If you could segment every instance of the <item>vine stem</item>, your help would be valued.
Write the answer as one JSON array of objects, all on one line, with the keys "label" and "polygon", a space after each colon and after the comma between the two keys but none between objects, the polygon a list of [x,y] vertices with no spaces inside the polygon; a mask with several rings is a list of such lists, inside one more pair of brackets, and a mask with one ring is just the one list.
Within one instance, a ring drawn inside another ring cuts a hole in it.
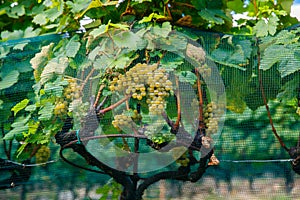
[{"label": "vine stem", "polygon": [[104,89],[105,85],[101,85],[99,89],[94,103],[93,107],[96,108],[98,104],[101,94],[102,90]]},{"label": "vine stem", "polygon": [[203,96],[201,86],[201,81],[199,75],[198,69],[196,67],[195,70],[197,78],[197,86],[199,101],[199,127],[200,129],[204,129],[205,128],[204,125],[203,110]]},{"label": "vine stem", "polygon": [[178,78],[177,76],[175,80],[177,89],[176,93],[177,107],[177,119],[174,125],[176,129],[179,127],[179,124],[181,120],[181,105],[180,96],[179,83]]},{"label": "vine stem", "polygon": [[127,101],[130,97],[130,95],[129,95],[125,96],[125,97],[114,104],[110,106],[99,111],[99,113],[103,114],[115,108],[121,104]]},{"label": "vine stem", "polygon": [[258,75],[260,87],[264,104],[266,109],[270,124],[272,128],[272,131],[279,142],[281,146],[282,147],[288,152],[289,152],[289,148],[286,147],[286,146],[279,135],[278,134],[274,125],[271,114],[269,107],[267,103],[267,101],[264,89],[262,80],[262,76],[260,68],[260,64],[261,56],[260,54],[259,43],[257,39],[257,48],[258,46],[257,55],[258,71]]},{"label": "vine stem", "polygon": [[85,86],[88,81],[89,78],[91,77],[95,70],[95,68],[93,68],[89,73],[82,84],[82,86],[80,88],[80,92],[82,92]]}]

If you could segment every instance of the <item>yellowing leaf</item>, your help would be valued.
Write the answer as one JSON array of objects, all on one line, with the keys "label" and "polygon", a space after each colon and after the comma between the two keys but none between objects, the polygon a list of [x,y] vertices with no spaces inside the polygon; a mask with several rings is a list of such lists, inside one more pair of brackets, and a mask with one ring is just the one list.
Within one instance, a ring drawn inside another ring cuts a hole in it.
[{"label": "yellowing leaf", "polygon": [[99,0],[92,0],[88,7],[81,13],[77,16],[76,15],[75,19],[79,19],[80,18],[89,10],[93,8],[95,8],[102,7],[103,5],[101,1]]},{"label": "yellowing leaf", "polygon": [[17,113],[21,110],[25,108],[29,102],[29,99],[25,99],[23,100],[14,106],[14,107],[10,110],[14,112],[14,116],[16,116]]}]

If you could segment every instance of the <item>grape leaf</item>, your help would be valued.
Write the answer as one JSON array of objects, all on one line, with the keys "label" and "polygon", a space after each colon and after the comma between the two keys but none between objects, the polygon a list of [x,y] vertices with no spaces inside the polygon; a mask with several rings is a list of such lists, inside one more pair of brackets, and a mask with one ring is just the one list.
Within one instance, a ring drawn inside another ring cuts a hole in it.
[{"label": "grape leaf", "polygon": [[237,13],[242,13],[246,11],[247,9],[245,8],[244,1],[238,0],[231,0],[227,2],[227,5],[228,9],[235,11]]},{"label": "grape leaf", "polygon": [[17,70],[13,70],[8,73],[9,74],[4,74],[0,73],[0,79],[1,77],[0,86],[0,90],[2,90],[10,87],[16,83],[17,83],[17,82],[19,78],[19,72]]},{"label": "grape leaf", "polygon": [[23,109],[28,105],[29,101],[29,99],[25,99],[23,100],[14,106],[14,107],[10,110],[14,112],[14,116],[16,116],[16,115],[19,111]]},{"label": "grape leaf", "polygon": [[56,57],[49,61],[45,67],[41,75],[41,80],[40,80],[42,84],[43,84],[53,77],[55,73],[56,74],[63,74],[69,63],[67,57],[63,57],[59,58]]},{"label": "grape leaf", "polygon": [[30,64],[31,64],[33,69],[37,69],[38,68],[46,62],[48,58],[48,56],[52,49],[54,45],[54,43],[50,43],[49,45],[42,47],[42,48],[41,52],[35,54],[35,56],[30,60]]},{"label": "grape leaf", "polygon": [[41,13],[39,14],[34,17],[32,22],[38,25],[43,25],[47,24],[48,20],[46,15],[44,14],[46,13]]},{"label": "grape leaf", "polygon": [[150,22],[153,20],[161,19],[165,18],[165,16],[154,13],[151,13],[149,16],[145,17],[142,18],[139,22],[139,24]]},{"label": "grape leaf", "polygon": [[114,37],[112,37],[116,45],[120,48],[127,48],[131,50],[134,50],[141,49],[145,48],[146,44],[147,43],[143,40],[137,35],[132,32],[126,31],[113,36]]},{"label": "grape leaf", "polygon": [[10,52],[10,48],[8,47],[6,47],[0,46],[0,59],[5,58],[8,53]]},{"label": "grape leaf", "polygon": [[198,15],[210,23],[217,24],[224,24],[224,20],[222,19],[225,15],[226,19],[227,17],[224,13],[223,14],[221,10],[217,10],[209,9],[206,8],[198,12]]},{"label": "grape leaf", "polygon": [[255,33],[257,37],[263,37],[269,35],[267,34],[274,35],[276,32],[279,19],[276,15],[272,15],[268,18],[270,19],[267,21],[264,19],[260,19],[253,28],[253,32]]},{"label": "grape leaf", "polygon": [[166,38],[168,36],[172,29],[172,27],[170,23],[171,22],[164,22],[161,27],[159,25],[155,25],[152,30],[153,30],[153,32],[154,34],[163,38]]},{"label": "grape leaf", "polygon": [[10,10],[11,11],[6,13],[9,17],[13,18],[17,18],[16,19],[25,14],[25,9],[24,5],[21,4],[13,6]]},{"label": "grape leaf", "polygon": [[17,134],[25,132],[28,130],[28,126],[27,123],[28,121],[31,117],[31,115],[26,116],[28,117],[21,116],[16,119],[12,125],[11,125],[13,129],[6,134],[5,135],[3,139],[6,140],[11,140],[15,138],[13,137]]},{"label": "grape leaf", "polygon": [[205,8],[206,6],[206,5],[205,1],[193,0],[191,0],[191,2],[195,7],[197,10],[201,10]]},{"label": "grape leaf", "polygon": [[40,109],[38,113],[40,116],[38,118],[39,120],[44,121],[50,120],[53,114],[53,110],[55,106],[55,105],[50,102],[47,102],[44,107],[42,107],[41,111]]},{"label": "grape leaf", "polygon": [[65,53],[67,57],[72,57],[73,59],[76,55],[81,45],[81,44],[82,43],[78,42],[79,38],[77,34],[76,36],[72,37],[70,41],[68,43],[65,48],[65,52],[67,53]]},{"label": "grape leaf", "polygon": [[21,30],[14,30],[13,32],[7,31],[3,31],[1,32],[1,36],[2,40],[9,40],[18,39],[23,37],[23,31]]},{"label": "grape leaf", "polygon": [[91,35],[95,38],[106,32],[107,32],[107,25],[103,25],[105,24],[102,25],[98,28],[93,29],[90,33],[90,35]]},{"label": "grape leaf", "polygon": [[187,82],[191,84],[194,84],[197,79],[197,76],[193,73],[189,71],[181,71],[177,73],[178,77],[179,77],[179,81],[183,82]]}]

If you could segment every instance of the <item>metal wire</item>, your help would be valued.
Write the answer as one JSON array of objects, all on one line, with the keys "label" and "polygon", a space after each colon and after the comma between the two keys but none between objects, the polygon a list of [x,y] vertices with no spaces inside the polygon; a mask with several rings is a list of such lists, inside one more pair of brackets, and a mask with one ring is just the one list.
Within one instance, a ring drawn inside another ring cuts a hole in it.
[{"label": "metal wire", "polygon": [[25,167],[23,168],[28,167],[33,167],[40,166],[48,164],[57,162],[59,159],[55,159],[57,160],[53,160],[42,163],[30,164],[24,164],[9,160],[6,160],[5,162],[14,164],[20,166]]},{"label": "metal wire", "polygon": [[294,160],[295,159],[277,159],[273,160],[220,160],[220,162],[225,162],[240,163],[263,163],[278,162],[290,162]]}]

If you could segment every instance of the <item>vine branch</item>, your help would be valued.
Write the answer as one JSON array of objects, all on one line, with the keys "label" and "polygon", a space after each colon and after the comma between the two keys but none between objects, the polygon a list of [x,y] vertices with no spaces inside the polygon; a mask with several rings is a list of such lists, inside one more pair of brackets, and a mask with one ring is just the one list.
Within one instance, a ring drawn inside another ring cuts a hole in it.
[{"label": "vine branch", "polygon": [[262,76],[260,66],[260,62],[261,58],[259,45],[257,39],[257,49],[258,47],[257,54],[258,72],[258,77],[261,91],[263,100],[267,113],[272,130],[272,131],[279,142],[281,146],[282,147],[288,152],[289,152],[289,148],[286,147],[286,146],[279,135],[278,134],[274,125],[270,111],[269,106],[268,106],[266,97],[264,89],[262,80]]}]

